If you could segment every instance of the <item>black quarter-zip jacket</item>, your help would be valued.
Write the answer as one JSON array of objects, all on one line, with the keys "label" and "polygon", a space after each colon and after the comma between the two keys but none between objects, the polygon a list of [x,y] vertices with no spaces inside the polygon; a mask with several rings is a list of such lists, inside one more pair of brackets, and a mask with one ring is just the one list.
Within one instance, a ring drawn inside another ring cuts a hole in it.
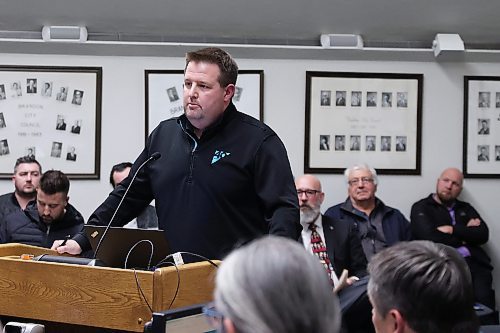
[{"label": "black quarter-zip jacket", "polygon": [[[164,121],[151,133],[144,149],[134,163],[129,177],[120,184],[91,216],[88,223],[105,225],[109,222],[112,215],[138,167],[154,153],[159,151],[161,158],[148,164],[139,172],[113,222],[113,226],[121,226],[138,214],[154,199],[160,228],[164,230],[172,252],[188,251],[213,259],[221,259],[236,246],[267,233],[298,239],[300,232],[298,202],[292,174],[285,147],[274,131],[260,121],[238,111],[231,102],[219,121],[204,131],[203,135],[198,139],[185,115]],[[76,239],[85,251],[89,247],[88,241],[82,235]]]}]

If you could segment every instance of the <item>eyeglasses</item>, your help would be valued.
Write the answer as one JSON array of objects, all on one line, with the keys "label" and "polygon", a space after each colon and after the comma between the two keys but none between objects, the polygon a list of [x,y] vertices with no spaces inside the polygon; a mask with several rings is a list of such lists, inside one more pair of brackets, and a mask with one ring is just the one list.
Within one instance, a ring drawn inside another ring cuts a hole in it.
[{"label": "eyeglasses", "polygon": [[221,329],[222,327],[223,316],[216,308],[214,304],[215,303],[210,303],[208,304],[202,308],[202,312],[205,316],[208,322],[213,328],[217,329]]},{"label": "eyeglasses", "polygon": [[348,184],[351,186],[356,186],[361,183],[362,184],[373,183],[374,181],[374,179],[373,178],[363,177],[361,178],[355,178],[348,181]]},{"label": "eyeglasses", "polygon": [[297,194],[299,198],[300,196],[301,198],[302,194],[305,194],[307,198],[309,198],[316,195],[316,194],[322,192],[318,190],[306,189],[308,190],[297,190]]}]

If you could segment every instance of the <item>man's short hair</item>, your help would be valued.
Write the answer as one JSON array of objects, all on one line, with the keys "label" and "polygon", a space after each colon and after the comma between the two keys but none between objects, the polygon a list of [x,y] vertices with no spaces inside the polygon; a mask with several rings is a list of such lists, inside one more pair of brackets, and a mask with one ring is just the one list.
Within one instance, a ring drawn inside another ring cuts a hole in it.
[{"label": "man's short hair", "polygon": [[399,243],[384,250],[372,257],[368,267],[370,278],[368,285],[368,293],[375,310],[380,317],[384,319],[392,308],[398,310],[411,329],[418,333],[449,333],[453,332],[470,333],[478,331],[478,321],[474,309],[474,299],[471,275],[465,261],[455,249],[445,245],[427,241],[412,241]]},{"label": "man's short hair", "polygon": [[38,165],[40,174],[42,172],[42,168],[40,164],[34,157],[30,156],[24,156],[17,159],[14,168],[14,175],[17,171],[17,169],[20,164],[30,164],[34,163]]},{"label": "man's short hair", "polygon": [[352,166],[346,169],[345,168],[344,174],[345,180],[347,184],[349,183],[349,179],[351,172],[359,170],[367,170],[371,173],[373,180],[374,185],[378,185],[378,178],[376,170],[372,167],[365,163],[360,163]]},{"label": "man's short hair", "polygon": [[126,169],[126,168],[130,168],[132,167],[132,163],[130,162],[121,162],[123,163],[119,163],[113,166],[111,170],[109,179],[112,186],[113,187],[117,186],[116,185],[114,182],[113,175],[115,172],[120,172]]},{"label": "man's short hair", "polygon": [[221,74],[220,75],[218,81],[221,87],[225,87],[230,84],[236,84],[237,77],[238,73],[238,67],[235,61],[230,54],[220,48],[210,47],[187,53],[186,56],[186,69],[188,64],[192,61],[197,62],[206,62],[218,65]]},{"label": "man's short hair", "polygon": [[61,171],[57,170],[47,170],[42,176],[40,180],[39,187],[44,193],[48,195],[52,195],[58,193],[63,193],[66,195],[68,194],[70,185],[69,180],[65,174]]}]

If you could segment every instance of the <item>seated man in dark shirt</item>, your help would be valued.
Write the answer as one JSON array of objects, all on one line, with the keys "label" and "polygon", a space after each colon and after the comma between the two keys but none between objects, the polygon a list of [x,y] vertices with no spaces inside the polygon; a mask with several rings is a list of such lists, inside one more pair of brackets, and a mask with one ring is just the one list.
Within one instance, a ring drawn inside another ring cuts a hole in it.
[{"label": "seated man in dark shirt", "polygon": [[24,211],[16,211],[6,216],[4,222],[0,227],[0,243],[19,243],[50,248],[55,240],[73,237],[74,235],[82,230],[84,222],[82,215],[71,205],[68,203],[69,181],[65,174],[60,171],[54,170],[49,170],[42,175],[38,188],[36,200],[30,202]]},{"label": "seated man in dark shirt", "polygon": [[[477,301],[495,310],[495,296],[492,286],[492,267],[490,263],[490,258],[481,246],[487,242],[489,237],[489,230],[485,222],[474,208],[468,203],[457,199],[462,190],[463,178],[462,172],[455,168],[448,168],[443,171],[437,181],[436,192],[417,202],[411,208],[411,227],[413,236],[417,239],[428,240],[454,247],[464,258],[468,265],[471,273],[476,302]],[[494,324],[498,322],[498,316],[491,322],[487,322]]]},{"label": "seated man in dark shirt", "polygon": [[378,180],[376,170],[366,164],[357,164],[345,170],[344,174],[348,187],[348,197],[345,202],[341,203],[329,208],[324,215],[336,219],[354,224],[359,234],[365,255],[369,261],[374,254],[387,247],[391,246],[400,241],[411,240],[410,227],[409,223],[401,212],[397,209],[385,205],[376,195]]}]

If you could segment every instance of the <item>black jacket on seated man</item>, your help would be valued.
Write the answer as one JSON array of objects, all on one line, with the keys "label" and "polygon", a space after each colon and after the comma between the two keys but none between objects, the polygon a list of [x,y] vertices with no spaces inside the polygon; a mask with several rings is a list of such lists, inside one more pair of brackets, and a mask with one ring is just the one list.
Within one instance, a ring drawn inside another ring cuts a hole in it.
[{"label": "black jacket on seated man", "polygon": [[49,224],[44,223],[41,219],[37,207],[36,200],[29,203],[25,211],[16,211],[6,216],[3,225],[0,226],[0,243],[19,243],[50,248],[55,240],[67,238],[67,236],[72,237],[83,229],[84,221],[82,215],[72,206],[68,202],[64,216],[60,220],[56,220]]}]

